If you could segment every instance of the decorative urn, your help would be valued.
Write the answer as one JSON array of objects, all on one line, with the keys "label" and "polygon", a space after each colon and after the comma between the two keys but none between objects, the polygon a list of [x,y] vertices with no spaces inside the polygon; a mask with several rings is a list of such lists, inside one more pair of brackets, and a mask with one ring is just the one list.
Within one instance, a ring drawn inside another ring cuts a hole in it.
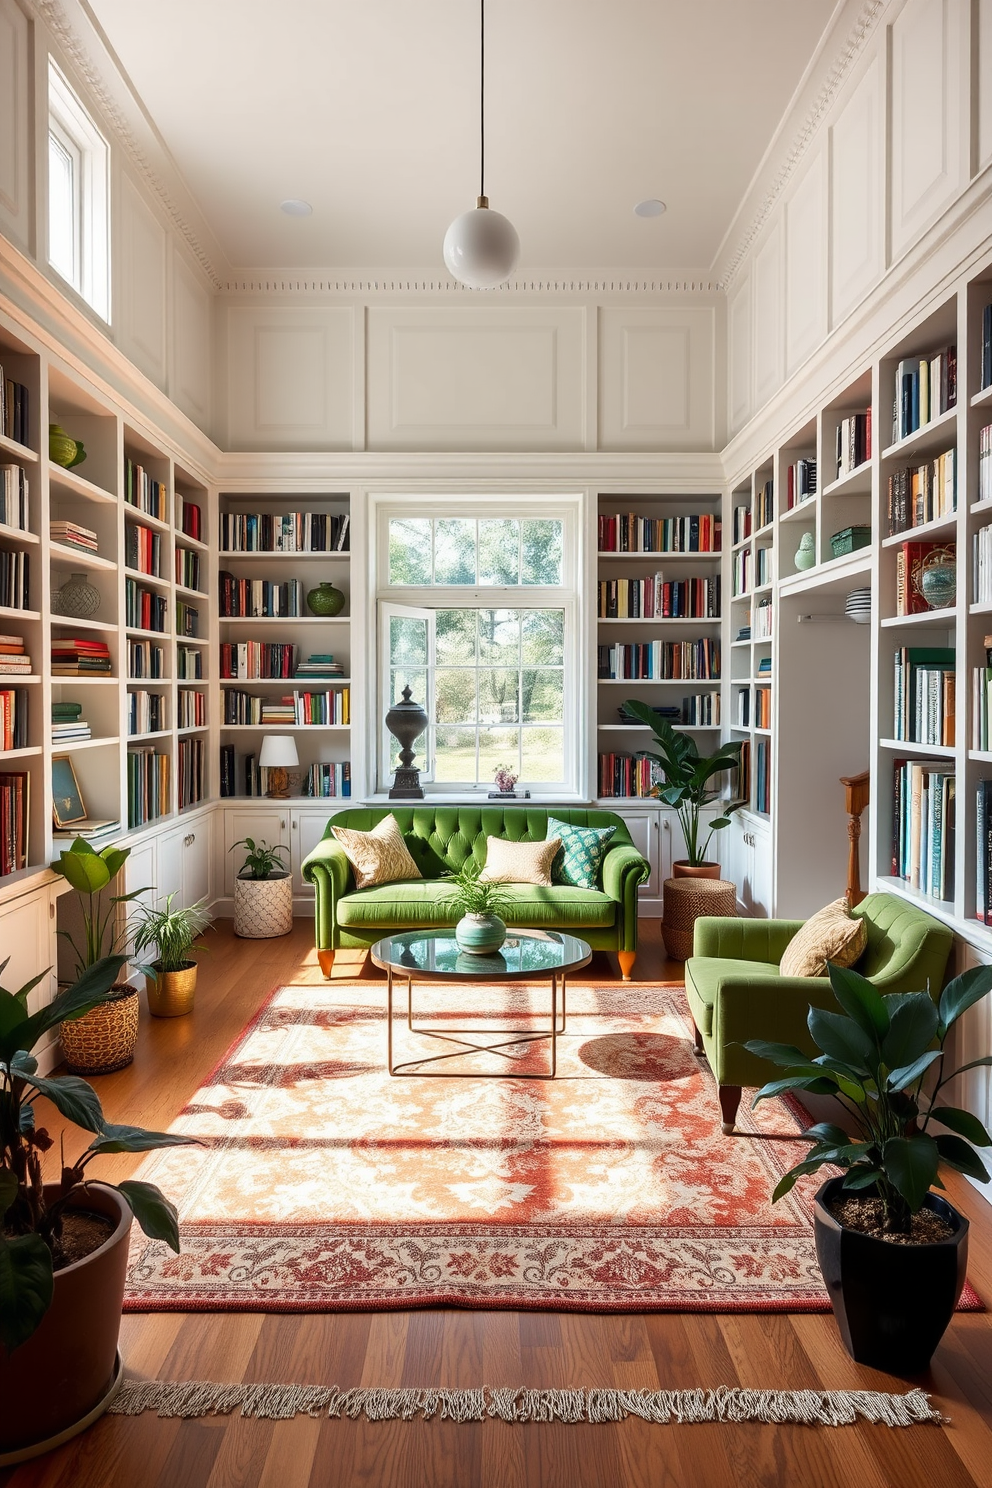
[{"label": "decorative urn", "polygon": [[806,570],[814,566],[816,561],[813,532],[807,531],[802,534],[799,546],[795,554],[794,560],[796,569],[800,571]]},{"label": "decorative urn", "polygon": [[400,744],[399,765],[395,772],[394,783],[389,792],[389,799],[424,799],[424,792],[419,779],[419,769],[413,766],[415,755],[412,745],[426,729],[428,724],[427,715],[421,705],[412,700],[410,686],[405,686],[402,693],[402,700],[391,707],[385,718],[385,726]]},{"label": "decorative urn", "polygon": [[307,605],[313,615],[323,618],[330,618],[338,616],[344,608],[346,596],[329,581],[322,581],[307,593]]}]

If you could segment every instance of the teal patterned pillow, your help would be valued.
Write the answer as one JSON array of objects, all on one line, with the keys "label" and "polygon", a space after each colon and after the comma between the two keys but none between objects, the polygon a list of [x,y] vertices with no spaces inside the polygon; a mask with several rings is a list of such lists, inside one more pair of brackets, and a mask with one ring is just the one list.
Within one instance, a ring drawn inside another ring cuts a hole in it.
[{"label": "teal patterned pillow", "polygon": [[547,838],[556,836],[561,838],[561,847],[552,864],[552,883],[582,888],[593,889],[598,888],[602,864],[617,827],[595,828],[574,825],[549,817],[547,827]]}]

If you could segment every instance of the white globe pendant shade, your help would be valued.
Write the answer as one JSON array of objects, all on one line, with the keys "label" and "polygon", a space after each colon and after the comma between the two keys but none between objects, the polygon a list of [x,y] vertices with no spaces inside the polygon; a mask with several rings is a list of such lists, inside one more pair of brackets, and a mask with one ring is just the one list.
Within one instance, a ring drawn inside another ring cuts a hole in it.
[{"label": "white globe pendant shade", "polygon": [[519,238],[511,222],[504,215],[489,209],[486,197],[480,197],[476,208],[461,215],[451,223],[444,238],[443,255],[446,266],[455,279],[469,288],[480,289],[493,288],[506,281],[516,264],[520,250]]}]

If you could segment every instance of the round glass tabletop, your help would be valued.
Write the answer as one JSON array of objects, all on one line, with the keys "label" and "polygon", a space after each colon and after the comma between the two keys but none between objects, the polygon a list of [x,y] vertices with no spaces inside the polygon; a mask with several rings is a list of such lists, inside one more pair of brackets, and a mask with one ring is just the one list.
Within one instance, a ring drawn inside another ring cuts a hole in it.
[{"label": "round glass tabletop", "polygon": [[565,972],[585,966],[591,959],[591,948],[583,940],[562,932],[510,931],[500,950],[482,955],[463,952],[457,944],[452,931],[411,931],[389,936],[373,945],[371,954],[374,964],[411,979],[440,978],[475,980],[494,978],[506,979]]}]

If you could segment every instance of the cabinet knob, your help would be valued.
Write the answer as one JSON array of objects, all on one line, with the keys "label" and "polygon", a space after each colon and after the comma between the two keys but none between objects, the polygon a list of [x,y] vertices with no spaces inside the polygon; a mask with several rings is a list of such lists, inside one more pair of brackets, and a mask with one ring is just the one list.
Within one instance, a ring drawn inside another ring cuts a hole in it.
[{"label": "cabinet knob", "polygon": [[281,830],[286,830],[286,822],[283,818],[280,823]]}]

